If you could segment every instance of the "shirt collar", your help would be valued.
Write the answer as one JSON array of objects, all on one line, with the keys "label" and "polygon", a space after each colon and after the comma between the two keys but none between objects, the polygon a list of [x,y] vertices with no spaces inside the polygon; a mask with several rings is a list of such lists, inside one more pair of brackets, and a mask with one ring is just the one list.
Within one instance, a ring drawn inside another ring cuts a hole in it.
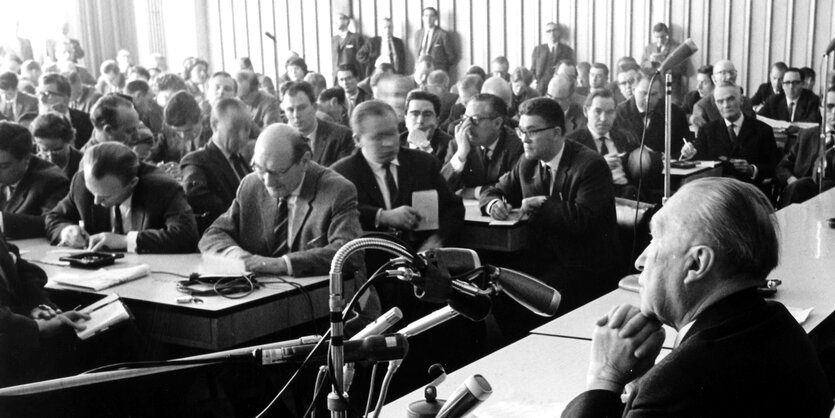
[{"label": "shirt collar", "polygon": [[[589,130],[594,140],[599,140],[603,137],[602,136],[597,134],[597,133],[590,129]],[[611,139],[611,138],[608,132],[605,136],[607,137],[605,138]]]},{"label": "shirt collar", "polygon": [[[379,163],[366,159],[366,160],[374,172],[375,171],[383,171],[383,165]],[[396,158],[388,163],[392,165],[399,167],[399,162],[398,158]]]},{"label": "shirt collar", "polygon": [[129,213],[132,206],[132,199],[134,194],[132,191],[131,194],[122,202],[119,205],[121,212],[126,214]]},{"label": "shirt collar", "polygon": [[679,346],[695,322],[695,320],[685,324],[680,330],[679,329],[675,338],[673,347],[675,348]]},{"label": "shirt collar", "polygon": [[740,113],[739,117],[735,120],[731,121],[732,120],[725,119],[725,123],[728,128],[732,122],[735,126],[735,128],[741,128],[744,118],[744,114]]},{"label": "shirt collar", "polygon": [[559,163],[562,157],[563,153],[565,149],[565,143],[563,143],[562,147],[554,157],[554,158],[547,162],[541,162],[542,164],[547,165],[551,168],[552,173],[555,173],[559,167]]},{"label": "shirt collar", "polygon": [[501,135],[497,136],[495,140],[490,143],[490,144],[486,146],[482,146],[481,148],[485,148],[491,152],[492,153],[495,149],[499,140],[500,136]]}]

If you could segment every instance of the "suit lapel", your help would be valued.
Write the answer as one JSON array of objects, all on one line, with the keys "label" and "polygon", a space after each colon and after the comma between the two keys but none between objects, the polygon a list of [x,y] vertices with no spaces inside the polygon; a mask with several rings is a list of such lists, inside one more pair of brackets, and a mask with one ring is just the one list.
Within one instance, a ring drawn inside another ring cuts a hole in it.
[{"label": "suit lapel", "polygon": [[385,202],[375,176],[369,164],[362,154],[360,150],[356,150],[352,158],[356,159],[356,163],[358,170],[359,180],[359,184],[366,185],[366,189],[374,205],[383,208],[385,207]]},{"label": "suit lapel", "polygon": [[236,173],[232,168],[229,161],[225,157],[222,152],[211,140],[206,146],[206,150],[213,167],[219,167],[221,177],[226,186],[234,192],[242,179],[239,180]]},{"label": "suit lapel", "polygon": [[291,250],[296,251],[301,249],[298,245],[298,240],[300,233],[310,211],[310,204],[315,198],[317,190],[317,185],[320,172],[314,172],[313,166],[308,166],[302,187],[294,205],[292,229],[292,238],[288,245]]},{"label": "suit lapel", "polygon": [[571,165],[576,150],[566,141],[563,148],[563,152],[560,160],[557,172],[554,178],[554,186],[548,195],[552,195],[555,193],[561,193],[563,189],[563,185],[567,176],[567,172]]},{"label": "suit lapel", "polygon": [[313,146],[314,150],[313,160],[317,162],[317,163],[321,163],[327,141],[327,139],[331,132],[330,127],[328,124],[321,120],[317,120],[318,125],[316,135],[316,137],[312,139],[314,142]]}]

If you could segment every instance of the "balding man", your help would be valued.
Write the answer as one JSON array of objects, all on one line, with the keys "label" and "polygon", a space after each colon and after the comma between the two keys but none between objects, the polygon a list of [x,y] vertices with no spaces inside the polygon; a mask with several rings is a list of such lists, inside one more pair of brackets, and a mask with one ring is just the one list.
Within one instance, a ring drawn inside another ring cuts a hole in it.
[{"label": "balding man", "polygon": [[564,114],[565,132],[571,132],[586,126],[587,120],[583,113],[583,109],[581,105],[577,104],[574,93],[575,83],[573,79],[566,75],[559,74],[552,78],[548,86],[546,97],[556,101],[560,106]]},{"label": "balding man", "polygon": [[262,131],[256,142],[252,164],[253,172],[244,178],[230,207],[206,231],[199,243],[201,253],[219,254],[243,260],[250,272],[298,276],[324,275],[328,273],[331,260],[340,247],[361,234],[356,189],[353,184],[333,171],[312,161],[310,148],[298,130],[286,124],[274,124]]},{"label": "balding man", "polygon": [[[694,125],[699,128],[708,122],[721,119],[722,117],[712,95],[700,99],[694,107],[691,120]],[[715,86],[727,82],[736,84],[737,72],[733,63],[728,60],[720,60],[714,64],[712,79]],[[741,109],[744,114],[753,118],[756,117],[750,99],[742,94],[742,90],[740,88],[741,101]]]},{"label": "balding man", "polygon": [[545,38],[548,42],[535,47],[532,54],[531,66],[531,70],[536,80],[537,89],[540,94],[544,95],[554,73],[555,66],[562,60],[574,60],[574,52],[572,48],[567,45],[560,42],[561,32],[558,24],[551,22],[545,26]]},{"label": "balding man", "polygon": [[[591,344],[591,358],[586,380],[587,390],[568,404],[562,417],[643,417],[647,416],[726,417],[750,416],[767,417],[828,417],[833,405],[826,376],[813,346],[805,332],[782,304],[766,300],[756,291],[779,261],[779,234],[768,198],[753,186],[728,178],[706,178],[687,183],[672,197],[651,220],[652,241],[634,264],[640,272],[640,307],[619,305],[597,321]],[[678,332],[672,353],[655,362],[664,341],[662,323],[675,328]],[[624,389],[631,382],[625,403],[621,399]]]},{"label": "balding man", "polygon": [[[113,93],[109,93],[100,98],[93,107],[90,116],[94,129],[89,141],[80,149],[84,151],[90,147],[101,143],[113,141],[125,144],[131,143],[134,136],[141,125],[138,114],[131,100],[125,96]],[[75,142],[78,144],[78,137]]]}]

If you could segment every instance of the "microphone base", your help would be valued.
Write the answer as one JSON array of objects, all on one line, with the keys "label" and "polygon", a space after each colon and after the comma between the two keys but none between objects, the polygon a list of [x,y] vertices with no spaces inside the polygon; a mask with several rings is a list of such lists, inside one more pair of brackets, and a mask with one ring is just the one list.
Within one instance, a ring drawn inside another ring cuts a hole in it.
[{"label": "microphone base", "polygon": [[438,413],[445,403],[446,401],[442,399],[433,401],[421,400],[410,403],[407,409],[407,418],[432,418],[436,417]]}]

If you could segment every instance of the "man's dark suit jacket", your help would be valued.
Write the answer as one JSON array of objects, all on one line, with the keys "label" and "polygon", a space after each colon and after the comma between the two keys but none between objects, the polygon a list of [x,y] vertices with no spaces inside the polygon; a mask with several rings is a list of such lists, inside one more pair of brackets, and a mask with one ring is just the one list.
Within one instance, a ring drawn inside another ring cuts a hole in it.
[{"label": "man's dark suit jacket", "polygon": [[63,169],[63,171],[67,179],[71,179],[75,174],[79,170],[80,162],[83,156],[83,153],[75,148],[71,145],[69,148],[69,156],[67,164]]},{"label": "man's dark suit jacket", "polygon": [[[634,97],[617,106],[617,116],[614,129],[620,129],[630,133],[639,143],[644,133],[644,114],[639,111]],[[675,159],[679,156],[685,140],[692,141],[693,137],[692,133],[689,129],[687,118],[681,108],[672,103],[671,108],[671,154]],[[663,153],[665,149],[664,129],[665,123],[663,102],[659,101],[650,115],[650,120],[643,144],[657,152]]]},{"label": "man's dark suit jacket", "polygon": [[488,166],[485,167],[480,147],[471,144],[471,148],[463,167],[463,171],[459,173],[455,172],[450,162],[457,150],[457,144],[453,137],[449,142],[449,148],[441,172],[452,190],[456,191],[463,188],[469,188],[483,186],[493,186],[503,174],[513,169],[523,152],[523,147],[522,143],[513,130],[505,126],[501,130],[498,141],[494,150]]},{"label": "man's dark suit jacket", "polygon": [[[417,249],[424,240],[434,233],[444,240],[453,236],[464,223],[464,207],[460,198],[451,192],[440,172],[441,164],[434,156],[424,152],[401,147],[398,154],[399,166],[397,170],[398,198],[392,205],[392,209],[405,205],[412,206],[412,192],[435,189],[438,194],[438,202],[439,230],[415,232],[413,239],[407,239]],[[382,194],[371,168],[360,150],[356,150],[352,155],[337,162],[332,168],[356,185],[359,205],[360,223],[364,231],[388,231],[384,228],[375,226],[375,220],[378,209],[386,209]]]},{"label": "man's dark suit jacket", "polygon": [[[448,151],[450,141],[454,142],[454,139],[449,135],[437,128],[435,128],[432,138],[429,141],[432,148],[431,154],[435,156],[441,162],[445,161]],[[400,145],[403,147],[409,148],[408,137],[409,133],[408,130],[402,132],[400,136]]]},{"label": "man's dark suit jacket", "polygon": [[[186,199],[180,184],[151,165],[141,163],[138,173],[139,180],[133,192],[130,224],[138,233],[136,243],[136,253],[185,253],[194,251],[199,237],[193,212]],[[111,231],[111,209],[95,204],[93,195],[85,188],[84,172],[80,171],[73,177],[69,193],[46,217],[47,236],[54,245],[60,241],[61,229],[84,220],[85,230],[91,234]]]},{"label": "man's dark suit jacket", "polygon": [[693,109],[698,101],[702,98],[698,91],[699,90],[693,90],[685,94],[681,107],[684,113],[688,115],[693,113]]},{"label": "man's dark suit jacket", "polygon": [[[701,128],[705,124],[712,121],[722,119],[722,117],[715,103],[713,93],[709,96],[703,97],[694,105],[692,114],[694,118],[694,124],[697,128]],[[743,114],[747,117],[756,117],[756,114],[753,110],[753,106],[750,99],[743,93],[741,106]]]},{"label": "man's dark suit jacket", "polygon": [[333,73],[335,78],[338,65],[345,64],[353,64],[359,74],[363,74],[363,67],[356,57],[365,42],[364,38],[360,35],[349,31],[343,40],[338,35],[334,35],[332,39],[332,53]]},{"label": "man's dark suit jacket", "polygon": [[75,148],[81,150],[84,145],[88,142],[92,135],[94,128],[89,114],[82,111],[70,108],[68,111],[70,116],[70,121],[72,126],[75,130]]},{"label": "man's dark suit jacket", "polygon": [[[186,155],[180,162],[183,177],[182,184],[187,199],[197,218],[198,230],[202,232],[219,216],[227,210],[234,199],[241,180],[233,169],[226,157],[214,142],[210,141],[202,148]],[[247,163],[247,173],[251,172]]]},{"label": "man's dark suit jacket", "polygon": [[542,181],[542,166],[540,161],[521,157],[513,169],[501,177],[497,184],[482,193],[479,203],[483,214],[487,215],[487,205],[495,199],[505,198],[508,203],[517,209],[524,198],[544,195],[548,199],[530,218],[530,254],[526,254],[523,271],[536,276],[560,291],[563,299],[561,310],[577,306],[615,288],[621,268],[614,199],[614,188],[610,169],[601,154],[570,140],[566,140],[557,172],[554,176],[554,189],[549,191]]},{"label": "man's dark suit jacket", "polygon": [[[785,185],[790,177],[794,176],[798,178],[811,177],[813,173],[817,159],[819,155],[820,137],[820,127],[802,130],[798,133],[798,139],[795,143],[778,164],[775,171],[775,176],[779,183]],[[834,161],[831,152],[828,156],[827,173],[827,177],[835,179],[832,174]]]},{"label": "man's dark suit jacket", "polygon": [[781,303],[765,302],[752,288],[731,295],[709,306],[699,315],[679,346],[636,381],[625,406],[621,401],[619,393],[603,390],[586,391],[571,401],[563,412],[562,417],[647,417],[651,416],[696,417],[828,417],[833,404],[826,379],[816,352],[804,331]]},{"label": "man's dark suit jacket", "polygon": [[778,156],[776,143],[772,128],[763,122],[745,116],[735,143],[731,143],[725,119],[721,119],[710,122],[699,129],[694,145],[697,150],[694,160],[719,160],[721,156],[730,159],[745,159],[749,164],[757,165],[757,176],[752,180],[747,174],[740,174],[730,166],[725,166],[724,174],[760,186],[765,179],[771,178],[774,174]]},{"label": "man's dark suit jacket", "polygon": [[[751,103],[755,106],[763,104],[772,96],[775,95],[774,91],[770,82],[766,82],[759,85],[757,90],[751,98]],[[782,88],[780,90],[782,93]]]},{"label": "man's dark suit jacket", "polygon": [[69,187],[69,181],[60,168],[51,163],[31,155],[28,168],[18,184],[13,194],[2,207],[4,228],[5,235],[12,239],[21,239],[45,236],[44,217],[67,194]]},{"label": "man's dark suit jacket", "polygon": [[537,81],[537,89],[540,94],[544,96],[547,90],[548,85],[555,72],[555,65],[562,60],[569,60],[574,61],[575,57],[573,48],[558,42],[555,55],[549,59],[550,48],[550,44],[541,44],[535,47],[532,54],[532,58],[531,71]]},{"label": "man's dark suit jacket", "polygon": [[[812,122],[821,123],[820,100],[817,95],[806,89],[802,89],[801,93],[796,102],[794,122]],[[780,94],[773,95],[766,100],[763,106],[757,114],[774,119],[786,121],[791,121],[791,114],[788,108],[785,92]]]},{"label": "man's dark suit jacket", "polygon": [[313,145],[313,153],[312,160],[325,167],[330,166],[340,159],[350,155],[355,148],[352,131],[344,126],[326,121],[322,119],[317,120],[318,125],[315,142]]},{"label": "man's dark suit jacket", "polygon": [[[428,53],[433,59],[435,69],[445,70],[448,74],[451,66],[455,65],[458,59],[458,55],[450,33],[436,26],[434,30],[432,38],[429,44],[429,49]],[[424,35],[426,28],[424,26],[416,32],[415,39],[415,50],[416,58],[420,51],[423,41]]]},{"label": "man's dark suit jacket", "polygon": [[7,119],[16,122],[18,122],[20,118],[26,114],[31,113],[38,114],[38,99],[35,97],[23,91],[18,91],[15,98],[14,105],[14,114],[5,115]]},{"label": "man's dark suit jacket", "polygon": [[[375,64],[381,53],[381,43],[384,41],[382,37],[377,36],[367,40],[357,53],[356,59],[365,66],[364,70],[359,68],[360,73],[365,75],[365,77],[371,77],[375,69]],[[393,64],[395,73],[400,74],[404,74],[405,68],[405,46],[403,40],[396,37],[392,37],[392,42],[394,49],[394,60]]]},{"label": "man's dark suit jacket", "polygon": [[[632,135],[626,132],[615,129],[612,129],[608,135],[615,145],[617,154],[624,154],[621,158],[621,163],[629,181],[632,181],[628,168],[629,153],[638,147],[638,143]],[[573,131],[565,137],[585,146],[591,150],[599,153],[596,142],[588,127]],[[611,152],[614,150],[608,150]]]}]

